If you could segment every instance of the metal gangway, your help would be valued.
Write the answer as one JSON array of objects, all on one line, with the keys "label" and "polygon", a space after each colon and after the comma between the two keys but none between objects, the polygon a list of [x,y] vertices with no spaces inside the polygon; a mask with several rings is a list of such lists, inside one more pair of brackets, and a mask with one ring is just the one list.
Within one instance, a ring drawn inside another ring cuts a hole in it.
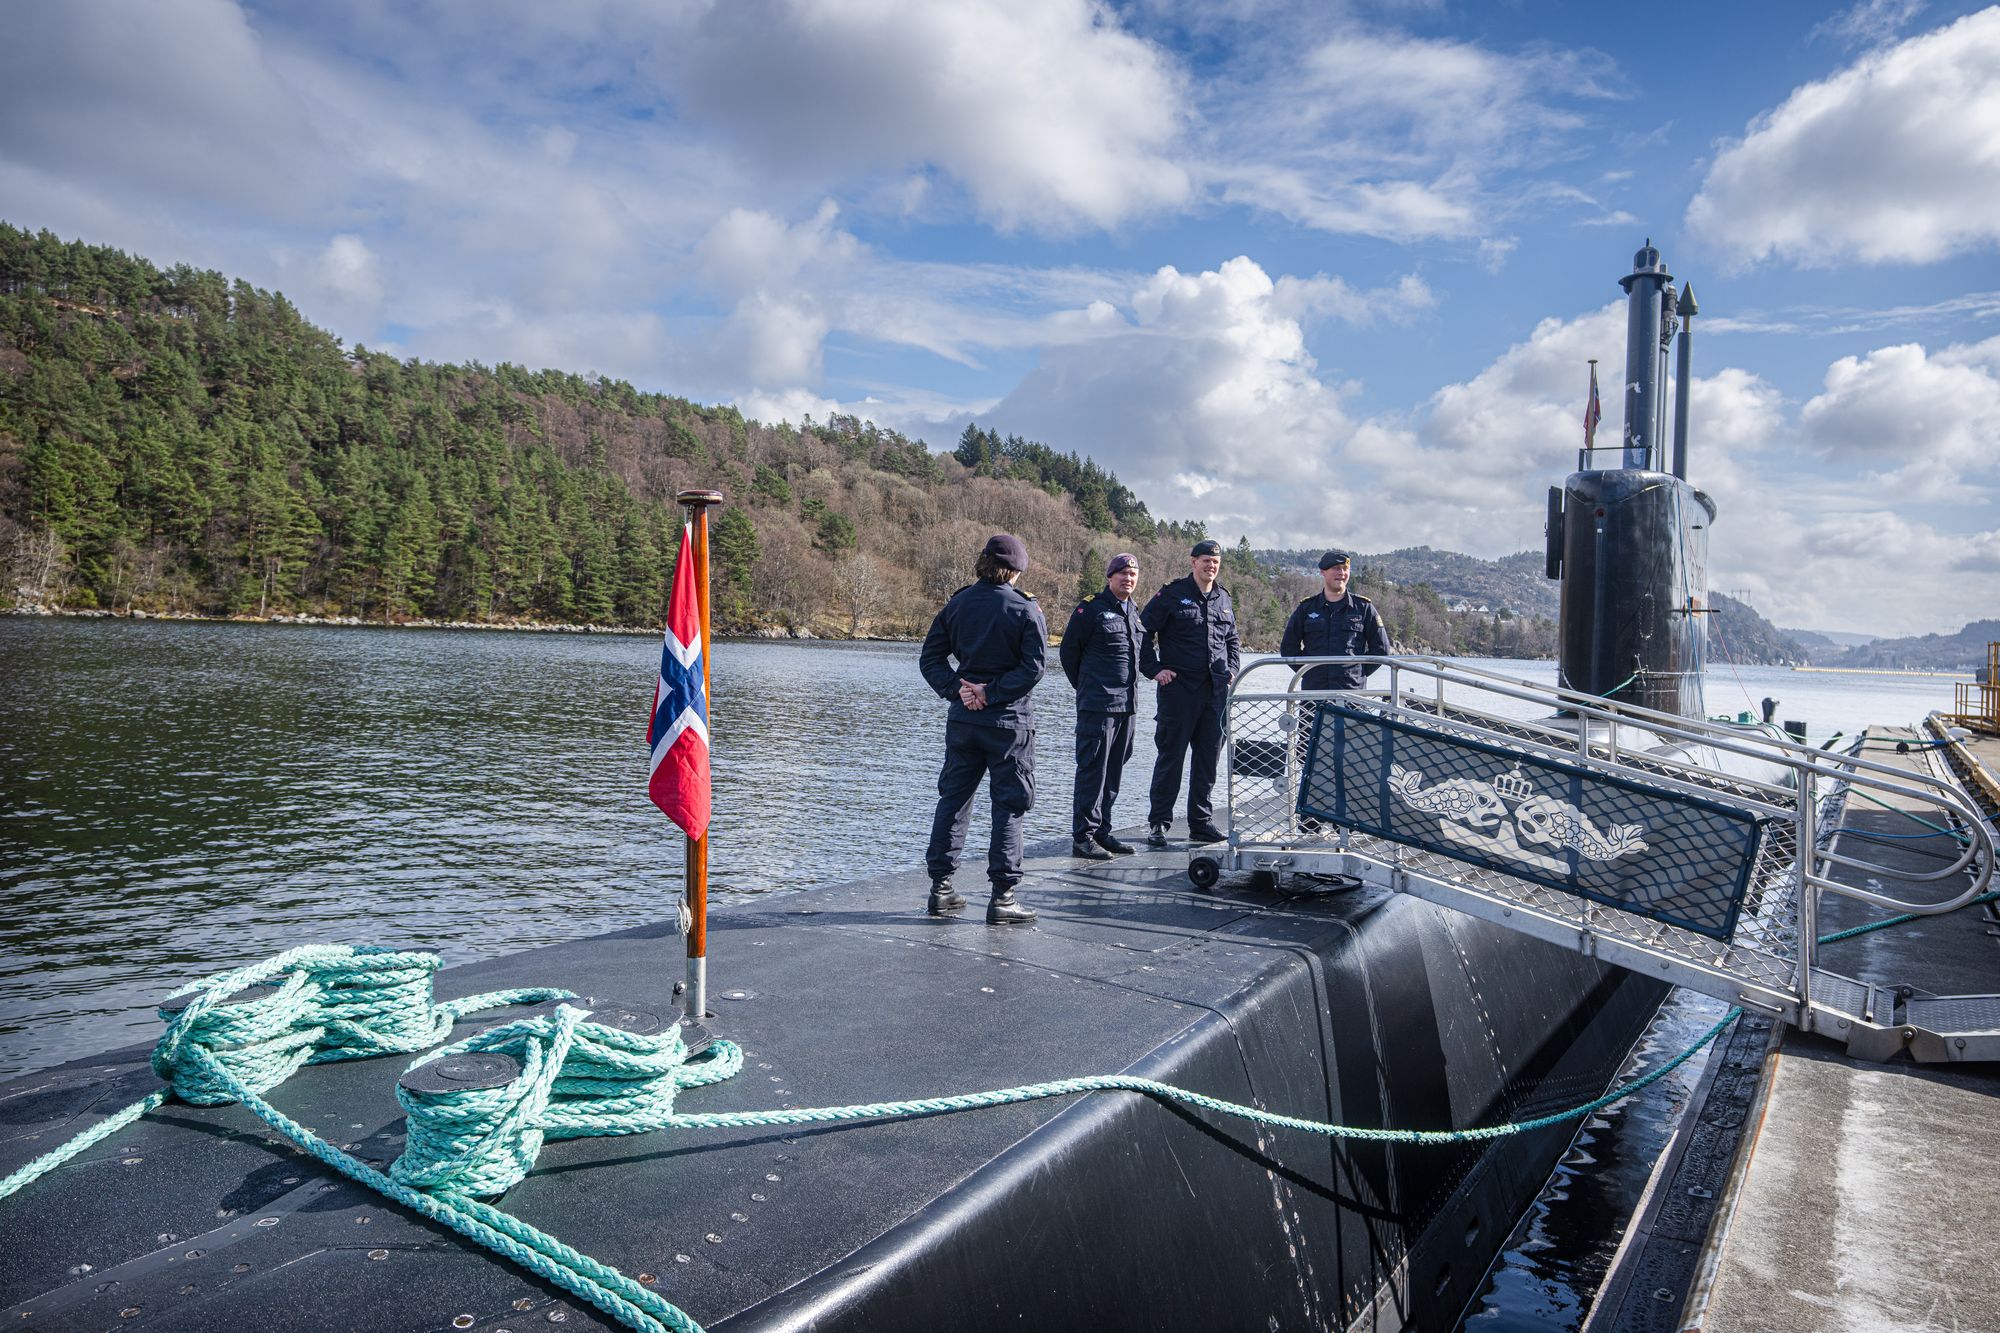
[{"label": "metal gangway", "polygon": [[[1229,697],[1226,843],[1195,848],[1188,873],[1204,889],[1226,869],[1384,886],[1842,1040],[1852,1055],[1883,1060],[1906,1048],[1919,1060],[2000,1060],[2000,996],[1927,996],[1916,987],[1859,981],[1818,965],[1819,894],[1835,894],[1899,913],[1944,914],[1985,892],[1995,856],[1988,823],[1952,782],[1848,752],[1814,747],[1774,726],[1689,719],[1428,657],[1265,658],[1246,662]],[[1844,804],[1855,793],[1956,833],[1959,854],[1924,871],[1890,867],[1834,849]],[[1376,664],[1368,690],[1305,690],[1301,681],[1314,665]],[[1879,890],[1883,880],[1938,883],[1936,898],[1910,902]]]}]

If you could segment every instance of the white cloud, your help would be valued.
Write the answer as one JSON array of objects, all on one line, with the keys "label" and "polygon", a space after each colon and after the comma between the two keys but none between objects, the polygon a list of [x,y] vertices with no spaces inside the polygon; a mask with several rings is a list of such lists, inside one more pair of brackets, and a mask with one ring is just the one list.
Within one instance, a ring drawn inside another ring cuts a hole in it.
[{"label": "white cloud", "polygon": [[1039,364],[989,414],[989,424],[1087,454],[1113,470],[1162,513],[1189,514],[1196,499],[1212,531],[1268,534],[1288,530],[1310,510],[1315,531],[1324,515],[1350,503],[1335,489],[1331,466],[1334,448],[1350,431],[1335,390],[1321,382],[1305,341],[1300,308],[1335,292],[1332,280],[1293,285],[1285,296],[1262,267],[1240,256],[1213,270],[1189,274],[1166,266],[1141,282],[1123,304],[1128,314],[1107,327],[1100,315],[1089,338],[1045,348]]},{"label": "white cloud", "polygon": [[1810,31],[1809,38],[1828,37],[1847,45],[1872,45],[1892,38],[1926,7],[1926,0],[1860,0],[1860,2],[1823,20]]},{"label": "white cloud", "polygon": [[1991,616],[2000,584],[2000,529],[1960,535],[1858,495],[1845,501],[1823,499],[1824,509],[1796,513],[1774,505],[1724,511],[1717,523],[1711,556],[1712,586],[1744,588],[1759,611],[1778,624],[1896,636],[1954,631],[1971,620]]},{"label": "white cloud", "polygon": [[1975,345],[1949,347],[1932,356],[1918,343],[1894,346],[1836,360],[1824,376],[1824,391],[1805,404],[1800,417],[1810,442],[1835,456],[1872,465],[1873,475],[1908,498],[1931,500],[1991,496],[2000,472],[2000,336]]},{"label": "white cloud", "polygon": [[[1774,384],[1741,367],[1725,366],[1691,384],[1690,480],[1715,498],[1720,512],[1711,533],[1711,586],[1746,589],[1754,606],[1780,623],[1891,634],[1931,632],[1987,614],[2000,596],[2000,531],[1953,535],[1943,515],[1910,516],[1888,508],[1916,497],[1925,478],[1957,477],[1950,499],[1962,504],[1996,481],[1993,447],[2000,430],[2000,339],[1926,355],[1921,347],[1891,348],[1833,363],[1823,393],[1801,409],[1788,404]],[[1411,414],[1387,414],[1359,422],[1327,471],[1367,500],[1338,512],[1321,531],[1370,550],[1427,543],[1491,558],[1538,545],[1544,490],[1573,468],[1580,442],[1587,358],[1598,357],[1605,414],[1599,441],[1617,439],[1621,422],[1624,305],[1620,301],[1573,320],[1547,319],[1471,379],[1441,388]],[[1865,470],[1886,460],[1899,470],[1889,477]]]},{"label": "white cloud", "polygon": [[[1477,237],[1515,205],[1489,189],[1501,172],[1555,161],[1586,123],[1581,115],[1556,105],[1556,95],[1594,99],[1610,95],[1599,75],[1610,63],[1594,53],[1539,49],[1511,56],[1469,42],[1342,26],[1322,39],[1302,41],[1292,32],[1265,46],[1230,77],[1211,84],[1203,108],[1209,146],[1201,177],[1226,200],[1265,209],[1308,227],[1402,240]],[[1481,256],[1492,266],[1505,256],[1504,248]]]},{"label": "white cloud", "polygon": [[1491,557],[1525,548],[1539,529],[1542,490],[1574,466],[1587,394],[1589,358],[1598,357],[1604,417],[1597,443],[1615,443],[1620,429],[1625,312],[1622,300],[1573,321],[1547,319],[1471,380],[1439,389],[1412,419],[1379,418],[1366,423],[1348,450],[1348,458],[1395,480],[1394,512],[1385,521],[1422,534],[1393,544],[1449,543],[1472,520],[1482,531],[1456,537],[1462,549]]},{"label": "white cloud", "polygon": [[973,0],[947,5],[905,0],[846,5],[801,0],[749,0],[709,8],[677,52],[668,79],[684,91],[686,110],[787,171],[893,172],[910,207],[921,206],[930,189],[907,178],[910,168],[933,167],[961,184],[979,214],[1001,226],[1057,230],[1108,226],[1185,201],[1191,184],[1175,153],[1185,119],[1181,76],[1168,53],[1122,29],[1115,12],[1090,0]]},{"label": "white cloud", "polygon": [[1825,266],[1844,261],[1925,263],[2000,243],[2000,8],[1992,8],[1866,57],[1825,81],[1804,85],[1775,110],[1753,122],[1744,138],[1722,148],[1686,215],[1693,231],[1742,261],[1782,258],[1804,266]]},{"label": "white cloud", "polygon": [[839,402],[801,389],[790,389],[771,394],[753,393],[736,398],[735,404],[746,418],[769,424],[784,422],[796,425],[808,417],[824,422],[836,414],[854,410],[842,406]]}]

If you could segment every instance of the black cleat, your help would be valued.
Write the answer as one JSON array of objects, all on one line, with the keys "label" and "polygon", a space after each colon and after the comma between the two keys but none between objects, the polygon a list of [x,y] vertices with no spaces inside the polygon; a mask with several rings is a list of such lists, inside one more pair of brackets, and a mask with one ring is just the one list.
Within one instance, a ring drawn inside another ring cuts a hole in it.
[{"label": "black cleat", "polygon": [[1073,839],[1071,854],[1073,858],[1087,860],[1100,861],[1112,859],[1112,853],[1088,838]]},{"label": "black cleat", "polygon": [[1165,823],[1155,823],[1150,826],[1148,846],[1155,849],[1166,848],[1169,844],[1168,835],[1169,825]]},{"label": "black cleat", "polygon": [[1025,924],[1036,921],[1036,912],[1016,900],[1011,886],[997,889],[989,902],[986,917],[988,925]]},{"label": "black cleat", "polygon": [[967,900],[955,891],[949,878],[934,880],[929,896],[928,911],[930,916],[939,917],[955,915],[967,905]]},{"label": "black cleat", "polygon": [[1129,855],[1135,853],[1135,848],[1129,844],[1122,842],[1109,832],[1097,834],[1094,840],[1097,847],[1115,855]]},{"label": "black cleat", "polygon": [[1211,824],[1191,824],[1189,833],[1190,841],[1193,845],[1204,845],[1225,841],[1225,835]]}]

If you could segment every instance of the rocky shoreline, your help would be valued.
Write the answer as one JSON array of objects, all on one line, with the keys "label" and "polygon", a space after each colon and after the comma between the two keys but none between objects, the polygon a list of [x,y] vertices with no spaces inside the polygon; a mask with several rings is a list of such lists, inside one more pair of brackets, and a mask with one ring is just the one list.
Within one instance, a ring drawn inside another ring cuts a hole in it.
[{"label": "rocky shoreline", "polygon": [[[172,621],[180,622],[290,625],[403,629],[480,630],[658,637],[663,627],[587,623],[441,620],[421,617],[386,620],[368,619],[356,616],[323,616],[307,614],[239,615],[211,615],[192,612],[150,612],[139,609],[117,611],[99,608],[62,608],[23,602],[0,612],[9,616]],[[717,634],[717,638],[852,642],[916,642],[913,638],[898,636],[831,636],[783,626],[767,626],[738,632]]]}]

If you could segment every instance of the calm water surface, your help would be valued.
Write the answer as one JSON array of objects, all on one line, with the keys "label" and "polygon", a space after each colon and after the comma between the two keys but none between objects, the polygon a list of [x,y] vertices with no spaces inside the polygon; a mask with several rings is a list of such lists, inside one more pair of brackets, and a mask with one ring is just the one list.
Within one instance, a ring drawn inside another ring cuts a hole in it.
[{"label": "calm water surface", "polygon": [[[157,1034],[152,1004],[184,979],[313,941],[433,947],[453,963],[657,920],[672,913],[681,881],[681,836],[646,800],[644,732],[659,646],[639,637],[11,618],[0,620],[0,1079]],[[710,883],[718,897],[829,883],[921,865],[943,726],[944,707],[920,684],[913,645],[724,642],[712,663],[716,788]],[[1628,1209],[1699,1067],[1590,1122],[1522,1231],[1472,1321],[1483,1330],[1573,1327],[1617,1236],[1603,1234],[1619,1197]],[[1875,722],[1909,722],[1951,702],[1950,681],[1723,668],[1710,674],[1709,710],[1732,713],[1778,696],[1781,717],[1808,719],[1815,739]],[[1030,838],[1067,834],[1073,695],[1056,674],[1037,692],[1041,799],[1028,821]],[[1709,1002],[1689,996],[1673,1003],[1649,1044],[1676,1051],[1713,1021]],[[1140,822],[1151,746],[1142,741],[1128,772],[1120,819]],[[1481,663],[1538,684],[1554,680],[1553,663]],[[970,840],[975,862],[985,839],[983,801]]]}]

